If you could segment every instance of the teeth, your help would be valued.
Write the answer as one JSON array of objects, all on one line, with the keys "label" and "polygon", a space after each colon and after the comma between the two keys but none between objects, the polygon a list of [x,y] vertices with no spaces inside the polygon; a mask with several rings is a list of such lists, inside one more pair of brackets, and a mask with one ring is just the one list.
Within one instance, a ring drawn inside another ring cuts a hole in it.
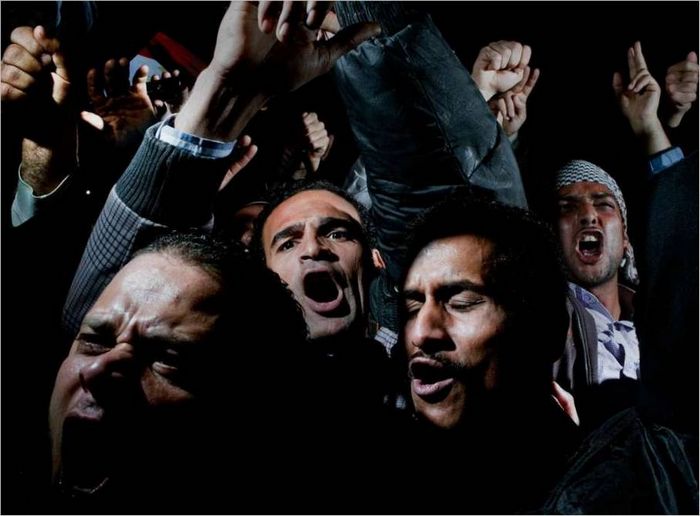
[{"label": "teeth", "polygon": [[597,242],[598,240],[598,236],[596,235],[584,235],[581,240],[583,242]]}]

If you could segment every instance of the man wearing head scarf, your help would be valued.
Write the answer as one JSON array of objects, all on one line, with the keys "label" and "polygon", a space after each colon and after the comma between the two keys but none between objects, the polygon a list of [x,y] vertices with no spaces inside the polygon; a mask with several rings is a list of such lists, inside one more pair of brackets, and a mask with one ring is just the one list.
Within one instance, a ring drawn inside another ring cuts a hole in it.
[{"label": "man wearing head scarf", "polygon": [[639,345],[633,319],[632,306],[633,288],[638,282],[633,250],[627,234],[628,225],[626,205],[618,184],[609,174],[594,164],[580,159],[568,163],[559,171],[556,180],[556,189],[558,202],[558,231],[563,256],[569,277],[569,297],[572,321],[567,350],[555,370],[556,378],[575,394],[583,425],[592,427],[608,415],[634,403],[639,375]]}]

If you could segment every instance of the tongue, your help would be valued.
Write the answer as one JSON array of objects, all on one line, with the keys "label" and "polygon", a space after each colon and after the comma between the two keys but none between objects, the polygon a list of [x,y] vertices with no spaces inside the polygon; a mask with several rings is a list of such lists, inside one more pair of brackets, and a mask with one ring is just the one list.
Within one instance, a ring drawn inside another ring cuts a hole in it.
[{"label": "tongue", "polygon": [[338,295],[338,288],[328,273],[324,272],[320,272],[318,273],[312,273],[306,276],[304,283],[305,295],[311,299],[317,302],[323,303],[335,300]]}]

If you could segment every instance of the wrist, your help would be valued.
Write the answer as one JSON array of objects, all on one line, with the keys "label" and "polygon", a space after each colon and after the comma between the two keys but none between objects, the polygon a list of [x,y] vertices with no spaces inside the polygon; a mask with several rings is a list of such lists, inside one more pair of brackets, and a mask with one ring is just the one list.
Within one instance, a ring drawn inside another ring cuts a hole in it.
[{"label": "wrist", "polygon": [[77,154],[76,149],[77,143],[75,126],[64,132],[60,144],[53,144],[48,146],[28,138],[22,140],[22,160],[20,170],[20,176],[23,181],[32,188],[33,193],[38,196],[49,194],[57,188],[77,167]]},{"label": "wrist", "polygon": [[671,147],[671,144],[658,117],[653,118],[655,119],[632,129],[644,148],[647,155],[652,155],[667,149]]},{"label": "wrist", "polygon": [[657,132],[663,132],[663,127],[657,115],[649,117],[642,117],[635,119],[629,119],[630,126],[635,136],[642,139],[653,137]]},{"label": "wrist", "polygon": [[478,86],[479,91],[486,102],[490,100],[496,95],[496,91],[495,90],[491,88]]}]

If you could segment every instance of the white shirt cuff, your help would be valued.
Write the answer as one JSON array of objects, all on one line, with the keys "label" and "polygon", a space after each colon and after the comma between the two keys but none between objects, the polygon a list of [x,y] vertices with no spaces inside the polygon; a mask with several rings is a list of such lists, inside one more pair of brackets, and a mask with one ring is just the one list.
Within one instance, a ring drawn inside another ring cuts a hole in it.
[{"label": "white shirt cuff", "polygon": [[184,132],[174,128],[173,123],[175,115],[173,115],[161,123],[160,123],[155,135],[157,139],[174,146],[185,150],[197,157],[213,159],[228,157],[233,151],[236,142],[225,142],[203,138]]},{"label": "white shirt cuff", "polygon": [[21,174],[21,163],[18,170],[18,181],[15,196],[12,204],[11,217],[13,228],[23,224],[32,218],[42,209],[61,195],[62,188],[68,181],[71,175],[67,175],[50,193],[36,196],[31,186],[22,179]]}]

